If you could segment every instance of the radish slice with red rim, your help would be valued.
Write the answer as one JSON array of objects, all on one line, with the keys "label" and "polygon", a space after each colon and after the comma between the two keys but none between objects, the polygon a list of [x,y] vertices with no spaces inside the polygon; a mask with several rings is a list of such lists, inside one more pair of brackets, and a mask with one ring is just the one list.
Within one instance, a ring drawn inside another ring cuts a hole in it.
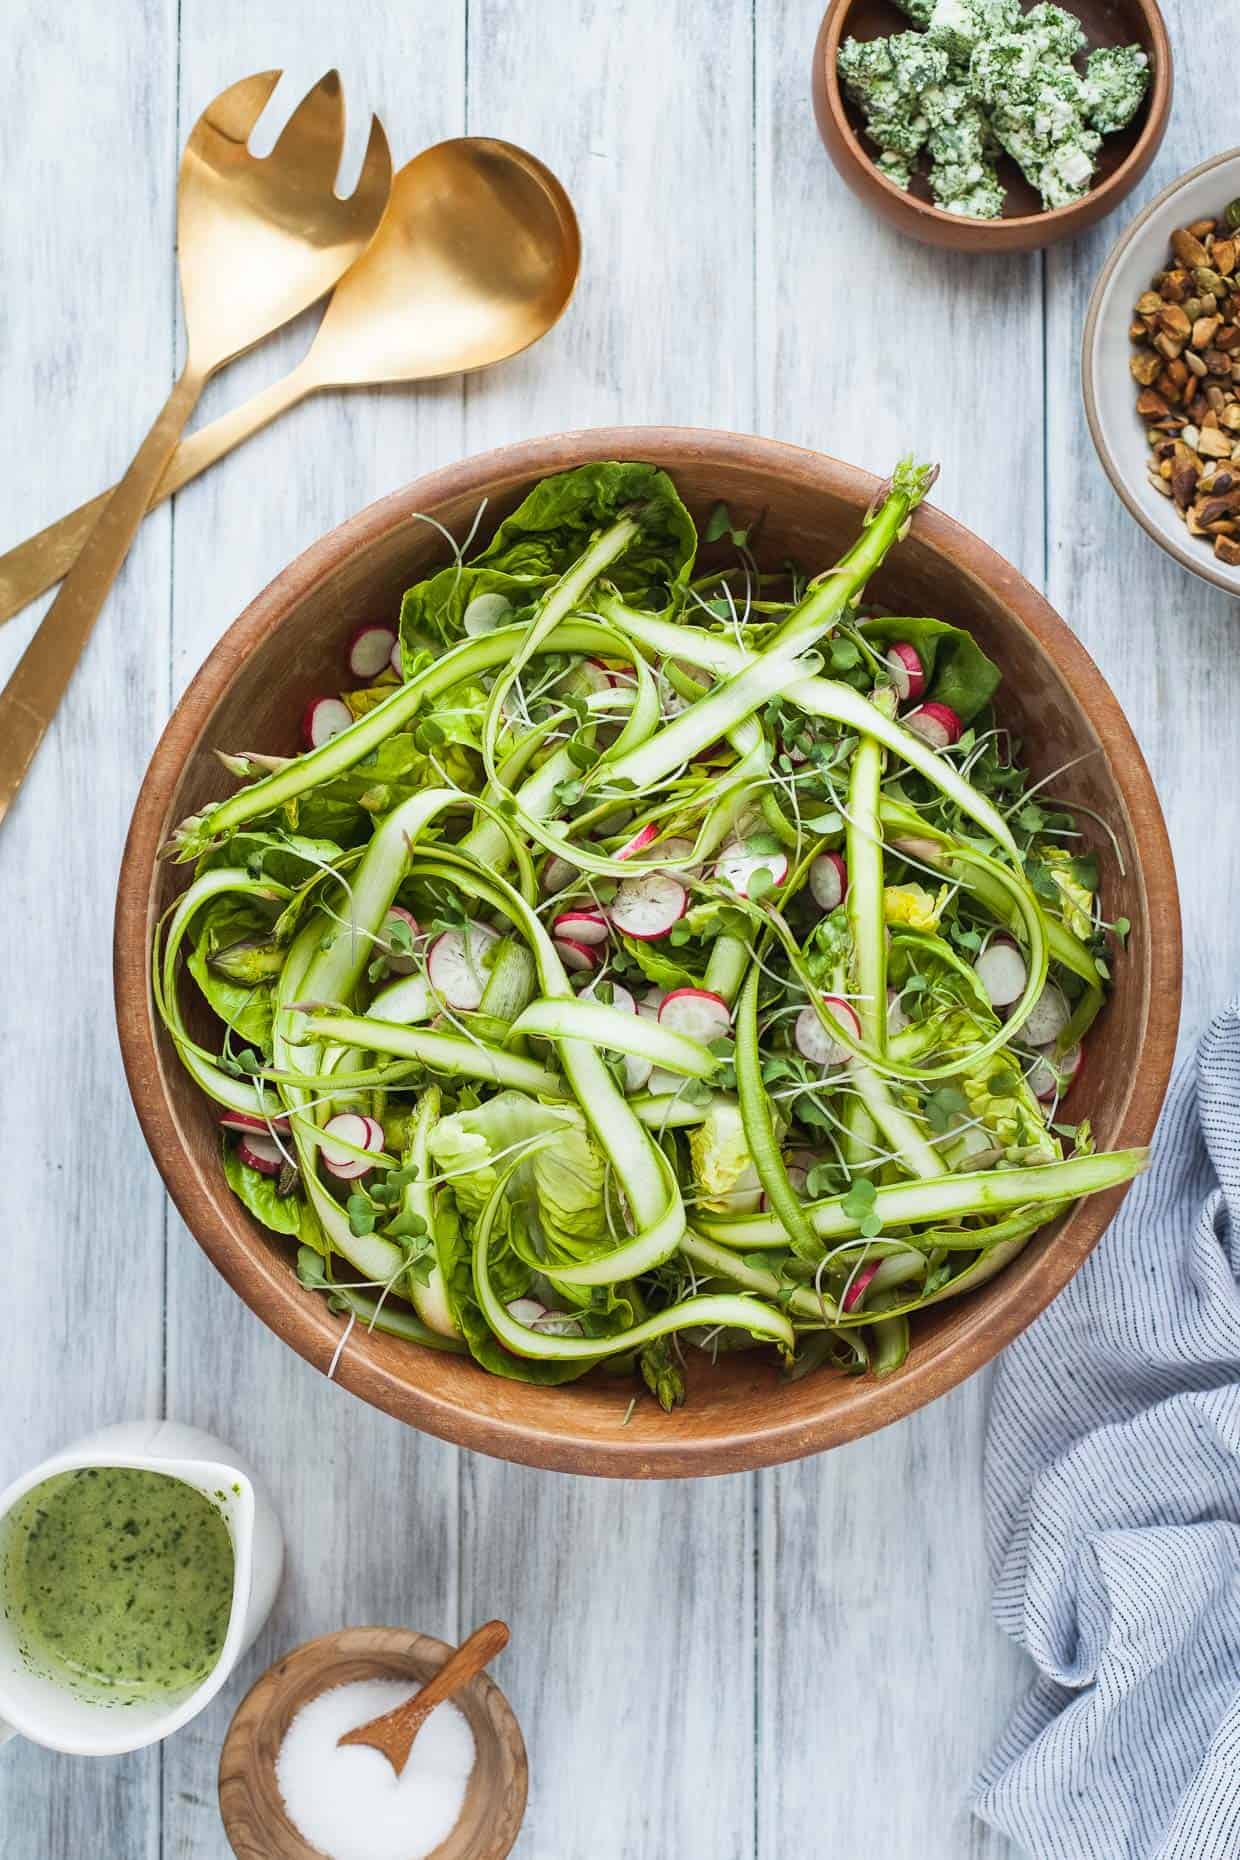
[{"label": "radish slice with red rim", "polygon": [[905,727],[935,749],[949,748],[958,742],[963,732],[963,724],[956,712],[949,707],[936,701],[930,701],[904,716],[901,720]]},{"label": "radish slice with red rim", "polygon": [[487,925],[474,921],[465,928],[445,931],[431,944],[427,961],[428,976],[434,989],[450,1007],[462,1011],[475,1011],[480,1005],[488,977],[485,956],[498,937],[498,933]]},{"label": "radish slice with red rim", "polygon": [[670,1031],[684,1035],[708,1046],[714,1041],[725,1037],[732,1031],[732,1017],[727,1004],[722,997],[712,991],[690,987],[674,989],[666,995],[658,1011],[658,1023]]},{"label": "radish slice with red rim", "polygon": [[762,870],[767,871],[774,886],[782,885],[787,876],[788,860],[782,852],[760,855],[748,853],[743,842],[736,842],[722,850],[714,869],[715,877],[726,883],[742,897],[750,896],[749,888],[756,873]]},{"label": "radish slice with red rim", "polygon": [[841,1308],[846,1311],[851,1311],[859,1304],[867,1288],[879,1269],[880,1261],[874,1261],[857,1269],[841,1301]]},{"label": "radish slice with red rim", "polygon": [[541,878],[541,889],[548,895],[558,893],[577,880],[580,876],[580,871],[558,855],[551,855],[544,866]]},{"label": "radish slice with red rim", "polygon": [[[387,967],[390,972],[397,975],[408,975],[414,973],[417,967],[417,957],[404,946],[417,940],[420,928],[413,915],[402,906],[394,905],[387,911],[381,936],[385,942],[390,941],[393,947],[384,953]],[[392,928],[394,922],[404,927],[393,935]]]},{"label": "radish slice with red rim", "polygon": [[916,702],[923,696],[926,686],[926,678],[922,661],[915,647],[907,641],[893,642],[886,653],[885,660],[899,702]]},{"label": "radish slice with red rim", "polygon": [[622,933],[638,940],[656,940],[666,935],[685,913],[688,907],[686,887],[671,874],[652,872],[621,881],[608,913],[613,926]]},{"label": "radish slice with red rim", "polygon": [[272,1129],[286,1134],[290,1127],[288,1116],[281,1115],[269,1119],[229,1110],[219,1118],[220,1127],[241,1134],[271,1135]]},{"label": "radish slice with red rim", "polygon": [[600,910],[574,910],[563,913],[555,918],[553,925],[553,937],[587,944],[600,944],[607,940],[609,930],[606,918]]},{"label": "radish slice with red rim", "polygon": [[398,639],[392,628],[377,624],[365,624],[357,629],[351,639],[348,652],[348,668],[352,677],[369,682],[391,664],[392,654]]},{"label": "radish slice with red rim", "polygon": [[338,697],[321,696],[311,700],[303,713],[301,732],[304,743],[309,750],[319,748],[351,726],[353,719],[348,707]]},{"label": "radish slice with red rim", "polygon": [[995,936],[974,962],[975,972],[992,1006],[997,1009],[1009,1007],[1019,1000],[1025,989],[1028,977],[1027,965],[1019,948],[1011,938]]},{"label": "radish slice with red rim", "polygon": [[[824,1067],[832,1067],[845,1063],[850,1056],[850,1049],[832,1036],[814,1008],[809,1005],[798,1014],[794,1029],[795,1044],[803,1056],[813,1064]],[[851,1037],[859,1043],[861,1036],[860,1024],[854,1010],[847,1002],[836,996],[823,995],[822,1005]]]},{"label": "radish slice with red rim", "polygon": [[635,856],[653,844],[658,836],[658,829],[654,824],[649,823],[644,826],[623,846],[614,855],[617,860],[625,860]]},{"label": "radish slice with red rim", "polygon": [[1021,1029],[1021,1037],[1035,1048],[1048,1046],[1057,1039],[1071,1017],[1071,1011],[1064,995],[1055,983],[1048,980]]},{"label": "radish slice with red rim", "polygon": [[374,1167],[373,1161],[352,1152],[363,1151],[378,1153],[383,1149],[384,1135],[381,1125],[371,1117],[355,1112],[343,1112],[332,1117],[324,1127],[320,1146],[324,1165],[331,1175],[343,1180],[359,1179]]},{"label": "radish slice with red rim", "polygon": [[834,851],[828,851],[817,856],[810,864],[808,878],[811,895],[822,911],[829,914],[843,902],[847,892],[847,866],[842,855]]},{"label": "radish slice with red rim", "polygon": [[267,1176],[276,1176],[281,1172],[286,1159],[278,1144],[269,1136],[250,1132],[240,1137],[237,1147],[239,1157],[244,1164]]},{"label": "radish slice with red rim", "polygon": [[589,972],[598,967],[601,959],[596,946],[568,938],[556,937],[553,942],[565,969],[570,972]]}]

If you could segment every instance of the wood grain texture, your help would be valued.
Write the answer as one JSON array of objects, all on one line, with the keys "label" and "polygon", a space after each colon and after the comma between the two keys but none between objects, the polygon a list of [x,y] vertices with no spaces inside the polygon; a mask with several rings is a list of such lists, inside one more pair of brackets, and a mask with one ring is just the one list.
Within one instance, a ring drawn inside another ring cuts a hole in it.
[{"label": "wood grain texture", "polygon": [[[158,1413],[162,1398],[163,1238],[167,1206],[141,1152],[109,1020],[108,937],[125,813],[167,706],[170,534],[167,515],[150,524],[127,566],[39,763],[6,823],[0,880],[0,972],[5,978],[0,1026],[0,1155],[6,1335],[0,1381],[0,1484],[100,1423]],[[15,539],[48,519],[58,499],[94,489],[97,473],[124,465],[166,393],[173,343],[174,289],[169,259],[176,166],[174,0],[125,7],[99,32],[33,0],[6,0],[0,159],[7,182],[0,194],[0,370],[5,418],[3,521]],[[155,1860],[159,1853],[158,1753],[151,1749],[115,1762],[80,1763],[17,1745],[0,1755],[0,1857],[30,1860],[97,1852],[102,1830],[125,1860]],[[37,617],[32,612],[0,642],[0,681],[6,678]]]},{"label": "wood grain texture", "polygon": [[[161,1405],[164,1202],[128,1106],[112,1042],[107,974],[112,881],[129,802],[165,711],[228,620],[310,539],[390,487],[485,444],[617,417],[751,427],[883,469],[910,445],[942,458],[937,499],[1041,583],[1103,664],[1150,755],[1172,821],[1188,928],[1185,1025],[1197,1026],[1234,983],[1240,946],[1240,837],[1232,782],[1240,720],[1234,605],[1179,573],[1129,523],[1092,458],[1079,410],[1075,352],[1085,297],[1121,216],[1050,256],[979,262],[914,247],[875,223],[839,183],[817,139],[807,91],[820,0],[610,5],[597,0],[366,0],[183,0],[179,58],[172,0],[62,11],[6,0],[0,150],[29,185],[0,197],[0,248],[23,289],[0,297],[0,351],[12,442],[0,460],[7,543],[106,483],[172,378],[171,192],[177,142],[205,98],[243,72],[294,60],[302,89],[338,61],[351,102],[383,111],[398,155],[464,127],[523,139],[567,181],[584,220],[585,272],[575,307],[547,344],[480,381],[311,402],[243,450],[147,526],[29,794],[4,831],[0,945],[12,983],[0,1033],[6,1080],[63,1139],[35,1166],[11,1121],[0,1123],[9,1330],[0,1397],[0,1479],[89,1424]],[[561,1479],[458,1455],[331,1389],[246,1312],[170,1215],[167,1411],[220,1429],[260,1463],[297,1551],[268,1632],[213,1710],[155,1755],[99,1766],[15,1748],[0,1755],[0,1860],[227,1860],[214,1777],[229,1713],[267,1659],[344,1622],[402,1621],[448,1638],[494,1609],[515,1629],[501,1678],[528,1733],[534,1782],[518,1860],[880,1853],[888,1860],[1000,1860],[1006,1849],[966,1818],[967,1780],[1021,1681],[1021,1664],[988,1620],[979,1492],[983,1378],[874,1439],[776,1475],[639,1489]],[[1240,53],[1240,22],[1217,8],[1205,33],[1194,0],[1166,0],[1179,86],[1171,133],[1133,205],[1229,136],[1217,115],[1217,73]],[[284,370],[309,341],[305,323],[236,365],[211,389],[204,419]],[[80,914],[83,946],[65,958],[62,896]],[[0,671],[29,631],[29,615],[0,640]],[[69,884],[55,832],[75,821]],[[57,1122],[65,1104],[90,1106],[90,1127]],[[167,589],[175,579],[178,622],[169,657]],[[48,1300],[50,1252],[69,1295]]]}]

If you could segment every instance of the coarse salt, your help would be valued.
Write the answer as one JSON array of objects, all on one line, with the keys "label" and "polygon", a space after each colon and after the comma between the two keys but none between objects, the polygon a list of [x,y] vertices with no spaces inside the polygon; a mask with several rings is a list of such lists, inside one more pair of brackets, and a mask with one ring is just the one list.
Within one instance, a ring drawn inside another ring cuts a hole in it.
[{"label": "coarse salt", "polygon": [[287,1814],[303,1838],[330,1860],[422,1860],[444,1841],[459,1819],[475,1759],[475,1739],[465,1715],[449,1700],[434,1709],[422,1725],[400,1778],[382,1752],[367,1746],[338,1746],[340,1736],[408,1701],[421,1689],[403,1681],[365,1680],[328,1689],[306,1704],[292,1720],[276,1759],[276,1778]]}]

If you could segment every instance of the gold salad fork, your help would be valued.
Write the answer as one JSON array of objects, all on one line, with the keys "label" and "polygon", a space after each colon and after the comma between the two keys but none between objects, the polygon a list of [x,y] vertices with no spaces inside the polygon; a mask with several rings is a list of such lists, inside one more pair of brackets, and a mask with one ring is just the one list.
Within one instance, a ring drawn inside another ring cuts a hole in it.
[{"label": "gold salad fork", "polygon": [[[490,137],[454,138],[426,149],[397,172],[382,219],[369,245],[336,286],[308,354],[293,370],[236,408],[183,439],[153,493],[152,504],[160,502],[307,395],[329,388],[424,380],[492,365],[531,345],[552,327],[570,300],[580,264],[580,237],[571,202],[556,177],[527,151]],[[106,491],[0,556],[0,624],[10,618],[67,573],[111,494]]]},{"label": "gold salad fork", "polygon": [[183,372],[117,488],[112,492],[70,572],[0,697],[0,822],[25,777],[182,431],[211,373],[312,304],[328,291],[369,242],[391,191],[391,164],[385,134],[374,118],[359,184],[350,199],[340,200],[333,190],[345,133],[339,74],[331,71],[302,101],[267,158],[255,159],[246,144],[280,77],[276,70],[249,77],[217,96],[198,120],[185,147],[178,180],[178,253],[188,352]]}]

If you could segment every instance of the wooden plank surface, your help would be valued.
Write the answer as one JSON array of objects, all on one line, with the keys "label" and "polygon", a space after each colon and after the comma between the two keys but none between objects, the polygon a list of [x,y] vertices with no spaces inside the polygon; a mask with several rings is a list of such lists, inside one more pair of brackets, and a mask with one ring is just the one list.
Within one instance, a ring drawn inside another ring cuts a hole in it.
[{"label": "wooden plank surface", "polygon": [[[507,1468],[419,1437],[333,1389],[264,1330],[216,1277],[166,1204],[128,1106],[111,1028],[108,946],[116,864],[131,798],[163,716],[225,624],[304,545],[374,496],[462,453],[560,427],[645,419],[753,429],[882,468],[909,447],[943,462],[937,499],[1046,587],[1113,680],[1152,762],[1171,821],[1188,921],[1186,1023],[1196,1027],[1234,981],[1240,955],[1240,834],[1226,772],[1240,747],[1236,606],[1170,565],[1132,526],[1096,466],[1080,413],[1076,350],[1087,291],[1122,219],[1049,256],[975,264],[905,244],[872,221],[837,181],[816,139],[807,95],[815,0],[628,0],[622,9],[593,0],[354,0],[347,17],[329,0],[161,0],[50,16],[30,0],[7,0],[0,147],[12,184],[0,199],[6,290],[0,298],[0,357],[10,444],[0,462],[6,539],[23,536],[116,471],[173,375],[176,323],[171,241],[175,149],[206,99],[244,71],[286,64],[285,108],[331,62],[343,66],[355,151],[370,107],[382,111],[398,158],[463,129],[512,137],[549,160],[578,204],[587,260],[575,305],[547,343],[482,379],[321,399],[300,408],[148,523],[34,778],[4,832],[0,956],[9,986],[1,1020],[0,1210],[7,1240],[8,1359],[0,1399],[0,1482],[89,1425],[161,1408],[232,1438],[268,1476],[290,1540],[289,1576],[266,1634],[214,1708],[159,1752],[113,1764],[74,1762],[16,1746],[0,1757],[0,1860],[227,1860],[213,1781],[227,1716],[264,1662],[305,1637],[348,1622],[396,1621],[450,1637],[497,1611],[515,1627],[502,1675],[530,1741],[534,1783],[520,1860],[638,1860],[665,1851],[703,1860],[876,1852],[891,1860],[1001,1860],[1007,1849],[967,1817],[968,1780],[1023,1681],[1022,1662],[991,1627],[980,1529],[985,1377],[873,1441],[760,1477],[632,1488]],[[1240,52],[1240,23],[1215,17],[1209,58],[1190,43],[1191,0],[1166,7],[1181,59],[1173,131],[1140,199],[1204,154],[1221,37]],[[237,364],[209,391],[206,418],[289,367],[310,339],[312,317]],[[29,634],[30,617],[0,637],[0,674]]]}]

